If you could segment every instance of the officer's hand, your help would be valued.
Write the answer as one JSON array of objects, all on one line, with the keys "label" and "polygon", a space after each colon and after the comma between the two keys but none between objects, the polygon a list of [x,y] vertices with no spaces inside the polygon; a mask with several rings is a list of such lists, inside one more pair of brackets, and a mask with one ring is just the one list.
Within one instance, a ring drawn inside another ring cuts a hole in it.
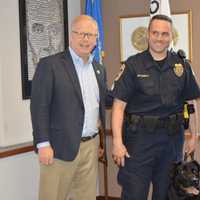
[{"label": "officer's hand", "polygon": [[131,156],[128,153],[127,149],[126,148],[123,144],[124,143],[113,143],[112,154],[113,159],[115,163],[119,166],[122,166],[123,167],[125,163],[125,156],[129,158]]},{"label": "officer's hand", "polygon": [[101,159],[104,155],[104,149],[99,146],[98,151],[98,158]]},{"label": "officer's hand", "polygon": [[53,159],[54,155],[52,147],[48,146],[49,147],[42,147],[38,149],[38,154],[40,163],[44,164],[45,165],[49,165],[53,163]]},{"label": "officer's hand", "polygon": [[192,137],[187,140],[189,141],[186,141],[185,147],[185,151],[188,155],[193,152],[195,151],[197,144],[198,137],[196,135],[192,135]]}]

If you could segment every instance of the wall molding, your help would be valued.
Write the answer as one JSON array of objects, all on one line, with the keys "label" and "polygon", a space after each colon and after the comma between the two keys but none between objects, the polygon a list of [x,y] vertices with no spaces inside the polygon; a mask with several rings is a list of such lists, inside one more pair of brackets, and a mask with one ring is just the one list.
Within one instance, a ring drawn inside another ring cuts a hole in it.
[{"label": "wall molding", "polygon": [[[25,153],[32,151],[34,151],[34,147],[32,142],[28,143],[27,143],[13,146],[4,148],[0,148],[0,158],[3,158],[16,155],[18,154]],[[106,131],[106,135],[108,136],[112,136],[112,132],[111,129],[107,129]],[[190,134],[189,134],[185,134],[185,136],[186,140],[192,137],[191,136]],[[200,141],[200,134],[198,137],[198,141]]]},{"label": "wall molding", "polygon": [[15,145],[10,147],[2,148],[0,148],[0,158],[3,158],[16,155],[18,154],[25,153],[29,152],[34,151],[34,147],[32,143],[31,141],[31,143],[27,143],[19,145]]}]

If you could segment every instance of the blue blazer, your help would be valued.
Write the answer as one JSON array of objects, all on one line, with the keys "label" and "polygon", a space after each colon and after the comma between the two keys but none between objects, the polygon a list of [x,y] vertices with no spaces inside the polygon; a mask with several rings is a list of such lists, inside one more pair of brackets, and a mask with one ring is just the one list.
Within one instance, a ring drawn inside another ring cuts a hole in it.
[{"label": "blue blazer", "polygon": [[[84,120],[84,108],[80,85],[72,59],[68,49],[67,51],[41,59],[35,73],[32,81],[31,104],[30,106],[31,110],[31,115],[33,130],[33,134],[34,146],[40,142],[49,141],[54,151],[54,157],[63,160],[70,161],[75,159],[79,149]],[[106,75],[105,70],[102,65],[100,65],[94,61],[93,64],[94,70],[99,87],[100,101],[100,118],[102,125],[105,131],[105,104],[107,97]]]}]

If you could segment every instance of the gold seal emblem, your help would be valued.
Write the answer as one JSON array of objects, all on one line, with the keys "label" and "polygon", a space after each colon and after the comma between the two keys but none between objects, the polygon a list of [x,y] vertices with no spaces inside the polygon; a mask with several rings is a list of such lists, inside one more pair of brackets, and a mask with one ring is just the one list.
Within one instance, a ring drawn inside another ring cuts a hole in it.
[{"label": "gold seal emblem", "polygon": [[180,36],[178,30],[174,27],[173,26],[172,35],[173,41],[173,45],[176,46],[179,40]]},{"label": "gold seal emblem", "polygon": [[176,63],[174,67],[174,74],[175,72],[176,76],[181,77],[182,76],[184,71],[183,66],[181,63]]},{"label": "gold seal emblem", "polygon": [[131,38],[132,43],[133,47],[139,51],[143,51],[148,48],[147,32],[147,28],[142,26],[141,26],[137,28],[133,31]]}]

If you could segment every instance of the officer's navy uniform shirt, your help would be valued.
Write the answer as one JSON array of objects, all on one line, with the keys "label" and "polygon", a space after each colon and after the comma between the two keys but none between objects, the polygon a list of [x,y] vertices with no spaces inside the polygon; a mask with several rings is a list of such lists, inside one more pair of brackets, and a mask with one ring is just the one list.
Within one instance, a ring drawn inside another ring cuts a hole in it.
[{"label": "officer's navy uniform shirt", "polygon": [[[154,60],[148,50],[130,57],[125,63],[125,68],[119,80],[117,81],[113,90],[113,96],[127,103],[126,109],[126,113],[132,114],[145,115],[154,115],[162,117],[165,117],[183,110],[184,101],[189,100],[195,99],[200,97],[200,89],[196,81],[190,66],[187,62],[184,63],[182,59],[174,52],[168,52],[167,57],[162,67]],[[182,66],[183,72],[177,75],[175,72],[176,64]]]}]

